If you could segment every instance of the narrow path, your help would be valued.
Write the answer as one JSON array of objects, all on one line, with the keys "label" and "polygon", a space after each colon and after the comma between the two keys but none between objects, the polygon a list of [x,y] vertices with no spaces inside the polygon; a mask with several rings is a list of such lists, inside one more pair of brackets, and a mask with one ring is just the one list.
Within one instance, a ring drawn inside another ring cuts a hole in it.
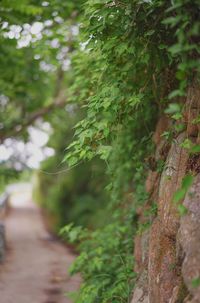
[{"label": "narrow path", "polygon": [[8,252],[5,263],[0,266],[0,303],[68,303],[72,302],[64,293],[74,291],[78,288],[80,277],[70,277],[67,271],[74,258],[71,252],[59,242],[54,240],[49,233],[45,230],[39,210],[30,201],[26,206],[20,207],[13,207],[9,215],[6,219],[6,225]]}]

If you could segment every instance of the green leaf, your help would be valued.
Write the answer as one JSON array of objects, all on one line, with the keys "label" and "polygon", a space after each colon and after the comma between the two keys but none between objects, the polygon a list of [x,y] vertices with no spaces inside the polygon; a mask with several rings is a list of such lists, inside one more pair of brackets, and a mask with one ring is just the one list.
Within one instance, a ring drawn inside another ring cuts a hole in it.
[{"label": "green leaf", "polygon": [[198,278],[194,278],[191,283],[193,288],[196,288],[200,286],[200,277],[196,277]]},{"label": "green leaf", "polygon": [[180,89],[175,89],[177,90],[173,90],[169,95],[168,98],[171,99],[175,98],[176,97],[181,97],[185,95],[184,91]]},{"label": "green leaf", "polygon": [[193,176],[190,174],[189,174],[185,176],[182,181],[182,188],[186,190],[187,192],[188,190],[191,186],[194,180],[194,176]]},{"label": "green leaf", "polygon": [[190,152],[193,153],[200,153],[200,145],[193,145],[195,146],[191,147]]},{"label": "green leaf", "polygon": [[163,24],[170,25],[172,27],[176,26],[180,21],[182,18],[182,16],[178,15],[174,17],[169,17],[162,21]]},{"label": "green leaf", "polygon": [[168,51],[173,55],[175,55],[181,52],[183,47],[181,44],[177,43],[178,44],[175,44],[172,46],[168,48]]},{"label": "green leaf", "polygon": [[70,156],[72,157],[67,158],[67,162],[70,167],[71,167],[78,163],[78,158],[74,156]]},{"label": "green leaf", "polygon": [[182,147],[186,149],[191,149],[193,145],[191,140],[187,138],[188,139],[186,139],[179,145]]},{"label": "green leaf", "polygon": [[172,115],[172,119],[176,120],[180,120],[182,118],[182,114],[179,112],[176,113]]},{"label": "green leaf", "polygon": [[194,178],[192,175],[189,174],[187,175],[183,178],[181,188],[177,190],[173,196],[173,202],[176,203],[177,203],[182,200],[185,196],[188,190],[191,186],[193,182]]},{"label": "green leaf", "polygon": [[177,124],[174,126],[176,131],[177,132],[181,132],[185,130],[186,129],[186,125],[184,123],[181,123]]},{"label": "green leaf", "polygon": [[173,202],[176,203],[177,203],[185,197],[186,191],[184,188],[180,188],[182,189],[177,190],[174,195],[173,198]]},{"label": "green leaf", "polygon": [[112,147],[111,146],[107,146],[103,145],[105,146],[100,146],[98,149],[98,150],[97,154],[99,154],[101,159],[103,160],[107,160],[112,150]]},{"label": "green leaf", "polygon": [[149,30],[146,34],[146,36],[152,36],[155,32],[155,30],[153,29],[151,30]]},{"label": "green leaf", "polygon": [[73,227],[73,225],[75,224],[71,223],[67,225],[66,225],[60,229],[59,234],[60,235],[62,236],[68,233],[69,233],[69,232]]},{"label": "green leaf", "polygon": [[142,95],[134,95],[128,100],[128,104],[132,106],[133,107],[137,108],[141,102],[142,100]]},{"label": "green leaf", "polygon": [[170,131],[164,131],[161,135],[161,137],[163,137],[167,140],[168,140],[172,139],[173,135],[174,134]]},{"label": "green leaf", "polygon": [[168,107],[165,111],[165,113],[170,114],[180,113],[181,109],[180,104],[176,103],[170,103]]},{"label": "green leaf", "polygon": [[184,205],[180,204],[179,206],[178,204],[178,209],[180,216],[183,216],[187,214],[188,212],[188,210]]}]

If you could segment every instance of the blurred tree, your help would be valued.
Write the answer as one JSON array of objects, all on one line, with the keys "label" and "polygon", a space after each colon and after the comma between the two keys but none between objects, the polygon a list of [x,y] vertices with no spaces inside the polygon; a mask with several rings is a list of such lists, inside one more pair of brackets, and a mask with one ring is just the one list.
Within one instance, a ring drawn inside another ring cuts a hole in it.
[{"label": "blurred tree", "polygon": [[80,10],[80,0],[74,4],[70,1],[65,2],[57,0],[49,2],[45,1],[34,1],[24,0],[22,1],[1,1],[0,20],[0,94],[0,140],[2,143],[5,138],[22,136],[26,131],[27,126],[33,124],[36,119],[45,115],[56,107],[63,107],[67,101],[67,86],[65,82],[65,75],[70,68],[70,55],[73,51],[78,31],[78,18]]},{"label": "blurred tree", "polygon": [[[101,226],[105,223],[102,214],[105,210],[107,198],[106,192],[103,190],[106,184],[105,169],[105,163],[99,159],[95,159],[89,163],[81,163],[72,169],[67,167],[63,160],[66,144],[72,140],[73,134],[73,125],[83,116],[83,112],[78,108],[68,104],[66,113],[62,111],[53,111],[49,117],[54,131],[51,135],[47,146],[54,148],[56,154],[43,161],[39,171],[35,172],[34,181],[34,198],[44,210],[50,228],[57,232],[67,223],[73,222],[77,225],[80,225],[91,228]],[[60,121],[66,121],[61,124]]]}]

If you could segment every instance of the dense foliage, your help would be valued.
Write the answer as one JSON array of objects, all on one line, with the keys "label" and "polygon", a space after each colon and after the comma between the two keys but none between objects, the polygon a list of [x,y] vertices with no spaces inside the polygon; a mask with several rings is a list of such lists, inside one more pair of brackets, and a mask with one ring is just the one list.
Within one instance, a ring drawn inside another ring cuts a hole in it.
[{"label": "dense foliage", "polygon": [[[74,224],[92,228],[102,225],[105,220],[103,218],[102,213],[106,204],[106,195],[104,191],[105,183],[104,168],[104,162],[97,159],[87,163],[79,164],[75,169],[66,168],[66,164],[62,164],[66,142],[72,139],[73,132],[72,127],[80,116],[76,109],[74,112],[67,113],[59,112],[55,113],[51,119],[51,124],[54,129],[54,131],[49,141],[48,145],[55,149],[55,155],[49,158],[42,163],[40,170],[36,172],[34,179],[34,200],[44,209],[50,228],[57,232],[67,223],[75,222]],[[67,122],[63,124],[59,122],[66,119],[67,116]]]},{"label": "dense foliage", "polygon": [[[147,202],[149,198],[144,188],[144,181],[149,165],[149,160],[154,148],[152,141],[152,135],[157,119],[164,111],[168,114],[172,114],[175,122],[181,118],[182,110],[179,101],[186,93],[187,87],[191,80],[199,81],[199,59],[200,5],[199,0],[176,0],[172,1],[156,0],[124,0],[50,1],[46,8],[43,3],[24,0],[15,4],[2,0],[3,7],[0,11],[2,24],[1,33],[1,52],[6,54],[6,61],[1,59],[1,68],[7,72],[1,74],[1,82],[4,111],[1,123],[2,139],[12,136],[26,135],[26,127],[34,122],[35,118],[41,117],[50,123],[53,130],[49,143],[56,150],[56,155],[44,162],[38,178],[40,190],[38,192],[40,202],[56,219],[57,228],[71,221],[75,222],[62,228],[62,233],[69,241],[77,243],[81,253],[72,268],[72,273],[81,272],[83,279],[83,284],[75,299],[75,303],[109,303],[130,302],[131,292],[135,281],[133,253],[133,237],[139,228],[137,221],[137,208]],[[26,47],[16,48],[20,38],[12,39],[8,38],[8,32],[13,24],[22,26],[20,32],[25,30],[25,23],[32,24],[37,21],[42,22],[41,39],[33,39]],[[183,130],[184,126],[178,121],[172,131],[178,132]],[[64,174],[58,173],[62,168],[60,164],[64,157]],[[71,131],[72,124],[76,124],[74,138]],[[90,173],[97,167],[97,176]],[[170,139],[170,132],[166,132],[165,138]],[[162,169],[162,164],[156,166],[158,170]],[[101,224],[96,224],[97,217]],[[42,108],[46,110],[37,112]],[[106,190],[104,185],[107,181]],[[66,68],[66,57],[68,64]]]},{"label": "dense foliage", "polygon": [[[170,114],[177,114],[174,119],[181,115],[179,106],[169,99],[184,96],[190,80],[198,76],[199,68],[199,47],[198,43],[199,33],[199,2],[195,1],[191,6],[190,1],[175,1],[171,2],[161,1],[88,1],[84,4],[85,16],[83,23],[83,36],[86,42],[86,50],[81,52],[80,57],[84,56],[91,59],[75,61],[77,73],[76,86],[82,87],[85,82],[86,97],[79,96],[84,103],[87,96],[87,116],[76,125],[76,139],[68,148],[68,152],[65,159],[72,166],[80,161],[89,160],[98,155],[106,161],[111,182],[108,187],[110,194],[109,206],[114,210],[109,225],[91,235],[85,231],[76,230],[69,226],[65,230],[72,241],[86,237],[85,241],[81,242],[82,253],[75,263],[72,271],[83,273],[84,281],[76,302],[128,302],[130,298],[130,289],[133,283],[132,237],[134,233],[134,228],[137,224],[135,214],[138,204],[147,202],[148,197],[144,189],[144,179],[147,166],[144,160],[152,151],[151,135],[158,117],[165,109]],[[83,70],[87,70],[90,77],[90,85],[83,78]],[[181,126],[176,128],[177,132],[182,130]],[[127,261],[120,263],[119,258]]]}]

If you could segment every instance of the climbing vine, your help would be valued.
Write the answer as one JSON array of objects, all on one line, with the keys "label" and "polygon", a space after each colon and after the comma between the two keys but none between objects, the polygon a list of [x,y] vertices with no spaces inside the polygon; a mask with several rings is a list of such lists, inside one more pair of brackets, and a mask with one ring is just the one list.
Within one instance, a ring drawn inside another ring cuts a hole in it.
[{"label": "climbing vine", "polygon": [[[54,226],[56,231],[66,223],[73,222],[62,229],[61,234],[71,242],[76,243],[80,253],[71,270],[72,273],[80,272],[84,281],[75,299],[75,303],[115,303],[130,302],[132,289],[137,278],[134,272],[133,248],[133,237],[149,228],[157,210],[155,201],[145,190],[145,179],[149,168],[160,173],[165,169],[165,157],[158,160],[153,157],[155,149],[152,138],[158,119],[163,113],[170,117],[170,127],[163,132],[162,137],[167,149],[179,134],[188,127],[184,113],[187,105],[185,100],[189,85],[199,83],[200,63],[200,5],[199,0],[72,0],[64,1],[58,0],[48,1],[22,0],[14,1],[2,0],[0,12],[0,47],[2,55],[0,58],[1,86],[0,99],[0,142],[8,144],[13,138],[24,142],[12,141],[16,146],[20,143],[26,143],[29,137],[29,126],[33,126],[35,121],[41,119],[51,125],[52,133],[48,144],[57,153],[44,162],[38,175],[40,188],[37,200],[54,218]],[[195,162],[200,151],[200,147],[188,136],[181,144],[181,148],[187,149],[190,156],[186,175],[173,198],[182,216],[187,211],[181,203],[193,181],[193,172],[200,172]],[[9,169],[16,163],[16,167],[22,167],[13,153],[13,158],[0,162],[2,175],[0,182],[2,192],[7,179],[16,178],[18,174]],[[193,118],[192,125],[198,128],[200,116]],[[145,224],[140,224],[138,218],[142,212]],[[70,140],[73,128],[75,140]],[[196,279],[194,286],[200,282]],[[23,151],[21,159],[24,163]]]},{"label": "climbing vine", "polygon": [[[67,226],[62,230],[72,242],[79,242],[81,253],[73,266],[72,272],[81,272],[84,280],[79,294],[76,299],[76,303],[95,302],[129,302],[132,287],[134,283],[132,238],[137,228],[137,205],[144,205],[148,198],[147,194],[144,189],[144,181],[148,166],[148,158],[152,153],[154,148],[151,138],[158,116],[165,111],[177,121],[180,117],[179,97],[184,97],[190,80],[194,78],[198,79],[199,71],[199,48],[200,12],[199,1],[182,0],[166,1],[158,0],[150,1],[130,0],[118,1],[109,1],[87,0],[84,5],[85,15],[82,21],[82,30],[80,38],[81,48],[72,60],[75,68],[76,80],[71,89],[72,100],[74,100],[74,92],[80,87],[80,93],[76,96],[76,100],[85,107],[87,112],[85,118],[77,123],[75,130],[75,140],[68,146],[65,160],[72,167],[80,162],[89,160],[98,156],[106,162],[110,182],[107,188],[110,195],[110,199],[107,204],[108,223],[104,228],[92,232]],[[182,128],[176,126],[176,133],[180,132]],[[170,133],[165,132],[164,136],[170,138]]]}]

